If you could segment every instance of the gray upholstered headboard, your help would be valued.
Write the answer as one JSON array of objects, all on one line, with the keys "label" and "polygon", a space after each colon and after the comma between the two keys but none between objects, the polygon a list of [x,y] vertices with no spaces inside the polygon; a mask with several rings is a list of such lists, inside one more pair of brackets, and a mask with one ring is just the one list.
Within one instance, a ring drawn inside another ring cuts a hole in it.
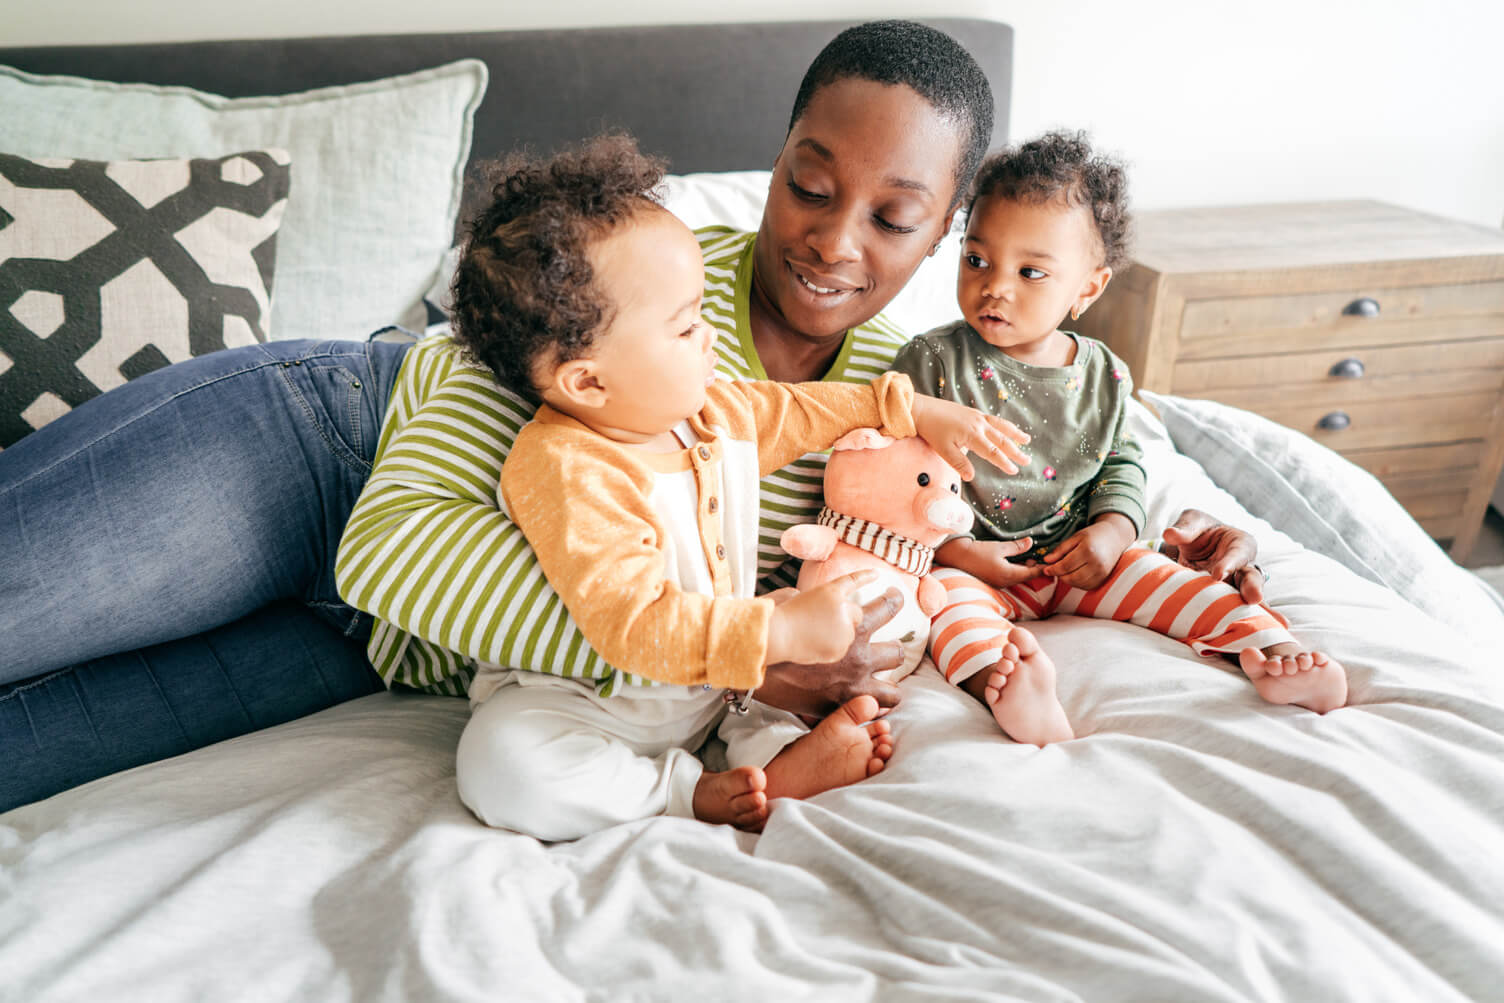
[{"label": "gray upholstered headboard", "polygon": [[[610,126],[629,129],[648,151],[667,156],[675,173],[768,168],[781,143],[797,86],[810,60],[848,21],[816,21],[257,40],[103,46],[0,48],[0,63],[36,73],[62,74],[114,81],[184,85],[228,96],[279,94],[406,73],[463,57],[479,58],[490,66],[490,83],[475,124],[472,160],[490,158],[524,144],[542,153]],[[976,19],[926,20],[956,38],[970,50],[991,80],[997,105],[994,145],[1007,138],[1013,31],[1007,25]]]}]

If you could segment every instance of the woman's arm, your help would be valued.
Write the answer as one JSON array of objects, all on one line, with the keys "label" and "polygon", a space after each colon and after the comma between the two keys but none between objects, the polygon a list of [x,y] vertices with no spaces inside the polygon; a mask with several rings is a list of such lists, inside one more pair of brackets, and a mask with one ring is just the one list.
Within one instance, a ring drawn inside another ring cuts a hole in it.
[{"label": "woman's arm", "polygon": [[520,428],[532,415],[532,406],[500,387],[488,372],[459,362],[455,351],[420,346],[411,352],[426,351],[419,369],[402,375],[392,405],[402,422],[389,429],[341,540],[335,568],[337,585],[344,600],[428,645],[400,639],[377,666],[389,682],[434,683],[460,670],[459,656],[500,665],[592,675],[604,672],[604,662],[586,643],[545,578],[519,528],[500,511],[495,491],[504,461]]},{"label": "woman's arm", "polygon": [[[897,589],[891,588],[862,606],[863,617],[856,630],[856,638],[842,658],[835,662],[817,665],[808,665],[786,662],[769,665],[756,697],[759,702],[794,713],[814,717],[823,717],[852,698],[870,694],[885,708],[896,706],[900,700],[900,689],[896,684],[875,678],[873,674],[897,668],[904,660],[903,646],[897,641],[871,643],[871,635],[894,617],[902,607],[902,597]],[[788,588],[768,595],[776,602],[794,591]]]}]

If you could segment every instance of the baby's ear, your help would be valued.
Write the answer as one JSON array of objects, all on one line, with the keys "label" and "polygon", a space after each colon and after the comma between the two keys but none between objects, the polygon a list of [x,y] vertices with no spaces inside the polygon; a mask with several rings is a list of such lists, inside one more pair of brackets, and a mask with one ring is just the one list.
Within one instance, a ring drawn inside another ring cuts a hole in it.
[{"label": "baby's ear", "polygon": [[832,447],[833,451],[878,449],[883,448],[895,442],[894,438],[885,435],[875,428],[859,428],[844,435],[835,442]]},{"label": "baby's ear", "polygon": [[[576,408],[596,409],[604,405],[607,395],[596,376],[594,363],[589,358],[578,358],[555,367],[542,395],[548,402],[557,406],[562,403],[562,409],[569,412]],[[556,395],[557,401],[549,399],[549,391]]]}]

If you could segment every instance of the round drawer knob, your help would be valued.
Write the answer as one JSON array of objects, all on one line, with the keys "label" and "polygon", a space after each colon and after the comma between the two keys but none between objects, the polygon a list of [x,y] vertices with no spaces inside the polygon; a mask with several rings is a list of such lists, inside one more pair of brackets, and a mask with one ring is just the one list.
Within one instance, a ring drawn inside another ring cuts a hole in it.
[{"label": "round drawer knob", "polygon": [[1366,371],[1363,362],[1355,357],[1349,357],[1338,362],[1330,368],[1329,375],[1336,378],[1345,379],[1357,379],[1363,377]]},{"label": "round drawer knob", "polygon": [[1370,297],[1361,297],[1347,304],[1341,311],[1343,315],[1365,317],[1374,317],[1380,314],[1380,305],[1377,300]]},{"label": "round drawer knob", "polygon": [[1348,428],[1351,424],[1351,417],[1343,411],[1334,411],[1323,416],[1316,424],[1319,429],[1330,431],[1338,431]]}]

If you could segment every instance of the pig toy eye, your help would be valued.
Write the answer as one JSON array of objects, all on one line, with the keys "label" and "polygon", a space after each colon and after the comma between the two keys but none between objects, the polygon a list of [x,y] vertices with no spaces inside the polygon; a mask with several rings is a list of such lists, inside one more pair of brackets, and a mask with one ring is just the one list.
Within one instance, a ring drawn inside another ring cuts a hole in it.
[{"label": "pig toy eye", "polygon": [[917,478],[917,483],[922,487],[928,486],[930,482],[930,476],[926,473],[920,473]]},{"label": "pig toy eye", "polygon": [[950,485],[950,491],[954,494],[959,494],[959,485],[954,483]]}]

